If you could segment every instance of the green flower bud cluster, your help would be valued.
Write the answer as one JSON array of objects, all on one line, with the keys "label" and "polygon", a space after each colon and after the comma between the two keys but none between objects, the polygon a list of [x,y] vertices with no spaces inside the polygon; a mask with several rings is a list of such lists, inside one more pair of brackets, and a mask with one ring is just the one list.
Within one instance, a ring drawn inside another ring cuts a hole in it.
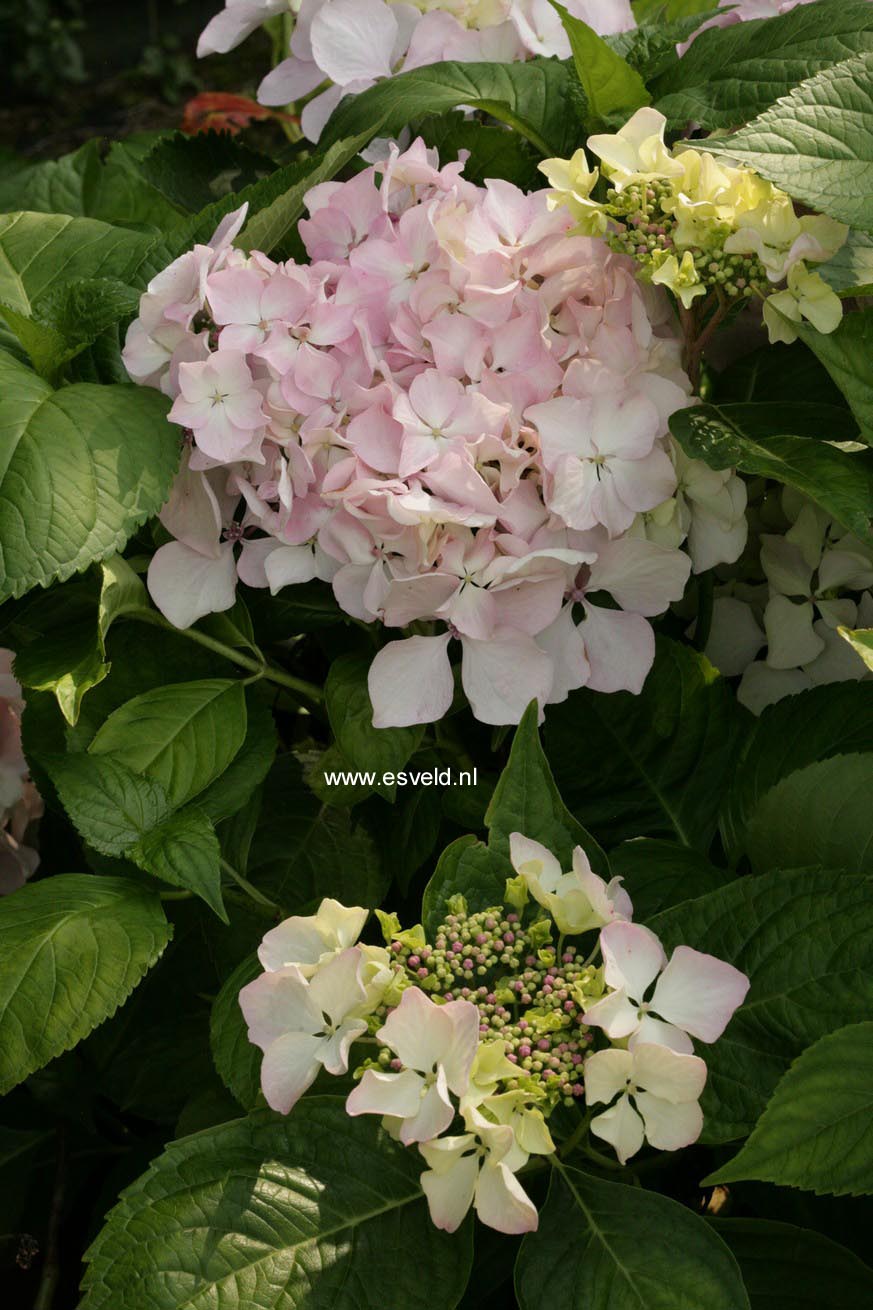
[{"label": "green flower bud cluster", "polygon": [[[446,1001],[465,1000],[477,1006],[480,1014],[480,1037],[484,1041],[502,1038],[508,1060],[518,1067],[519,1079],[506,1082],[506,1090],[537,1088],[554,1104],[571,1104],[584,1094],[581,1066],[592,1036],[581,1018],[587,1007],[603,991],[599,971],[581,960],[574,945],[563,946],[559,960],[551,942],[552,922],[541,918],[525,929],[518,915],[500,906],[472,914],[450,912],[435,934],[434,947],[394,938],[390,948],[395,961],[412,983]],[[378,1057],[385,1068],[392,1068],[390,1052]]]},{"label": "green flower bud cluster", "polygon": [[654,179],[646,184],[630,185],[620,191],[610,187],[607,204],[608,212],[618,225],[606,234],[606,240],[612,250],[635,259],[643,281],[660,281],[657,275],[671,254],[679,258],[688,250],[693,261],[694,284],[708,292],[717,289],[730,299],[747,299],[756,294],[765,297],[772,289],[764,266],[755,254],[727,254],[723,245],[733,229],[731,224],[709,220],[706,225],[706,243],[697,246],[677,241],[677,220],[665,205],[670,205],[675,190],[668,185]]}]

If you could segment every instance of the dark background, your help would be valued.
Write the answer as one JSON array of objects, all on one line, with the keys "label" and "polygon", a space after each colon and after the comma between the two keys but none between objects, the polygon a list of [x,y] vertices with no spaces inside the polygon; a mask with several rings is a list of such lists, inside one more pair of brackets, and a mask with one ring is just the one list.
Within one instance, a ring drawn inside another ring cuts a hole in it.
[{"label": "dark background", "polygon": [[254,97],[260,79],[270,67],[270,41],[260,30],[229,55],[196,59],[196,40],[210,18],[222,7],[222,0],[0,0],[0,49],[3,53],[3,89],[0,98],[0,153],[50,159],[73,150],[93,136],[121,137],[144,131],[174,130],[181,122],[185,102],[201,91],[230,91]]}]

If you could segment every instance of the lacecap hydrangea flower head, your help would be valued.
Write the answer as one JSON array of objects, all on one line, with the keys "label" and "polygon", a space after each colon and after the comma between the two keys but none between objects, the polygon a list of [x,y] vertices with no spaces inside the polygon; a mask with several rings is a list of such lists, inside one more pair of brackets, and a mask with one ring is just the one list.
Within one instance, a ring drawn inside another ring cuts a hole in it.
[{"label": "lacecap hydrangea flower head", "polygon": [[239,993],[251,1040],[263,1050],[262,1089],[271,1108],[288,1114],[322,1069],[336,1075],[353,1071],[356,1083],[345,1104],[349,1115],[378,1115],[389,1134],[423,1158],[422,1184],[435,1225],[455,1232],[472,1206],[484,1224],[512,1235],[536,1229],[539,1216],[519,1177],[532,1156],[550,1156],[557,1147],[548,1120],[563,1106],[563,1134],[569,1138],[585,1122],[565,1117],[587,1105],[592,1134],[611,1145],[623,1164],[647,1143],[659,1150],[674,1151],[697,1140],[704,1120],[698,1103],[708,1071],[694,1044],[716,1042],[748,991],[748,979],[730,964],[682,945],[668,958],[654,932],[632,922],[632,903],[617,877],[607,883],[593,871],[583,850],[577,847],[568,872],[543,845],[516,832],[511,839],[511,859],[517,875],[508,881],[504,904],[471,913],[462,895],[452,896],[431,943],[420,925],[403,931],[395,915],[379,914],[386,944],[382,947],[359,944],[368,912],[325,899],[314,916],[290,918],[268,933],[258,954],[265,971]]},{"label": "lacecap hydrangea flower head", "polygon": [[[638,110],[617,134],[591,136],[587,148],[602,163],[590,170],[584,148],[568,160],[550,159],[539,165],[553,186],[552,203],[565,208],[576,218],[576,232],[603,234],[613,250],[629,255],[643,279],[670,290],[686,312],[694,308],[714,322],[745,301],[760,299],[771,342],[796,340],[794,325],[806,320],[822,333],[834,332],[842,317],[842,303],[836,294],[810,265],[829,260],[845,242],[849,229],[826,215],[798,215],[789,196],[744,165],[731,166],[704,150],[665,145],[666,118],[649,107]],[[603,204],[591,198],[601,170],[609,186]]]},{"label": "lacecap hydrangea flower head", "polygon": [[340,607],[357,620],[417,631],[383,646],[370,669],[370,691],[377,727],[432,722],[447,713],[456,692],[450,655],[460,650],[460,679],[475,716],[490,724],[516,723],[533,696],[543,705],[564,700],[573,688],[639,691],[654,657],[651,619],[682,595],[691,568],[736,559],[745,541],[744,486],[730,473],[713,475],[679,454],[667,433],[670,413],[691,402],[664,293],[638,285],[633,262],[600,239],[572,234],[573,217],[541,191],[528,195],[505,181],[467,183],[461,162],[444,165],[420,141],[346,182],[317,185],[306,196],[310,216],[298,226],[312,263],[281,262],[233,247],[245,212],[227,217],[211,242],[186,253],[152,281],[128,337],[123,358],[132,377],[173,397],[170,417],[185,433],[184,466],[160,520],[175,539],[154,554],[147,580],[155,604],[181,628],[234,604],[236,581],[273,591],[316,578],[331,586]]},{"label": "lacecap hydrangea flower head", "polygon": [[[212,19],[201,35],[196,52],[200,57],[233,49],[259,26],[272,19],[294,15],[287,56],[261,81],[257,99],[266,106],[302,102],[301,127],[307,138],[317,141],[327,120],[344,95],[355,94],[394,74],[445,61],[519,61],[538,55],[567,58],[570,54],[569,42],[556,10],[547,0],[302,0],[226,0],[225,8]],[[635,27],[630,0],[566,0],[569,12],[603,34],[616,33]]]}]

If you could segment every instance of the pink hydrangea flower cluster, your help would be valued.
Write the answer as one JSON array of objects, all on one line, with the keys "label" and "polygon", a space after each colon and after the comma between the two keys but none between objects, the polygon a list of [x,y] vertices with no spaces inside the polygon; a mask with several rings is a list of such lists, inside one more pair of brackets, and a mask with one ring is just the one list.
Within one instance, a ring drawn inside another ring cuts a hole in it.
[{"label": "pink hydrangea flower cluster", "polygon": [[160,518],[175,539],[157,550],[147,575],[152,598],[170,621],[181,627],[234,604],[236,580],[272,591],[317,578],[330,583],[341,607],[355,619],[418,631],[383,647],[373,662],[369,684],[377,727],[437,721],[455,694],[449,647],[460,642],[462,686],[477,718],[491,724],[515,723],[534,696],[543,705],[564,700],[573,688],[639,691],[654,656],[651,618],[681,596],[691,568],[687,553],[639,535],[638,520],[673,496],[678,484],[666,431],[669,414],[691,401],[662,293],[635,282],[632,263],[594,238],[567,235],[573,217],[501,180],[471,186],[457,162],[443,167],[420,141],[344,183],[318,185],[306,197],[310,216],[298,226],[312,264],[282,263],[232,248],[244,212],[226,218],[210,244],[189,251],[151,282],[123,352],[131,376],[174,397],[170,416],[186,433],[185,467]]},{"label": "pink hydrangea flower cluster", "polygon": [[12,674],[13,652],[0,648],[0,896],[16,890],[34,873],[40,861],[36,850],[24,843],[27,831],[43,812],[43,804],[35,787],[29,778],[21,740],[21,716],[24,706],[20,686]]},{"label": "pink hydrangea flower cluster", "polygon": [[[379,1115],[386,1130],[404,1146],[419,1149],[426,1167],[421,1180],[432,1220],[441,1230],[456,1231],[472,1207],[484,1224],[511,1235],[536,1230],[537,1210],[517,1177],[533,1155],[550,1155],[556,1148],[547,1122],[554,1110],[589,1104],[591,1133],[610,1144],[623,1165],[647,1143],[660,1150],[675,1151],[696,1141],[704,1123],[699,1101],[708,1070],[694,1044],[716,1042],[749,990],[749,978],[725,961],[680,944],[669,958],[653,931],[632,922],[633,905],[619,878],[606,882],[592,871],[584,850],[576,847],[568,873],[549,849],[519,833],[511,836],[511,860],[517,875],[505,885],[510,909],[500,905],[471,914],[462,894],[451,897],[431,946],[421,925],[403,931],[396,916],[378,911],[386,946],[359,943],[369,912],[325,898],[314,916],[289,918],[266,933],[258,953],[264,971],[238,995],[251,1042],[262,1050],[261,1083],[267,1104],[287,1115],[323,1069],[336,1076],[352,1069],[357,1083],[345,1102],[349,1116]],[[600,938],[592,950],[573,939],[596,930]],[[362,1037],[368,1044],[356,1069],[352,1048]]]},{"label": "pink hydrangea flower cluster", "polygon": [[[200,37],[197,50],[199,57],[231,50],[267,20],[296,11],[288,56],[262,80],[257,97],[265,105],[284,105],[310,97],[303,110],[301,124],[305,135],[315,141],[343,95],[361,92],[386,77],[443,61],[517,61],[536,55],[570,57],[569,43],[556,10],[547,0],[409,0],[265,0],[226,0],[225,8],[212,19]],[[569,12],[605,35],[635,27],[630,0],[565,0]]]}]

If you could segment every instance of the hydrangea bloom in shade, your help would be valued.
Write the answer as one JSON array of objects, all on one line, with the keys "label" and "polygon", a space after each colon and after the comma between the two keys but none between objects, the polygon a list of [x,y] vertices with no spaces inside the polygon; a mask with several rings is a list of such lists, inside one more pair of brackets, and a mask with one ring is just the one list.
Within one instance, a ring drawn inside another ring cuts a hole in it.
[{"label": "hydrangea bloom in shade", "polygon": [[[716,1041],[745,997],[749,986],[748,978],[730,964],[682,945],[676,948],[668,962],[658,937],[643,925],[616,922],[603,929],[600,936],[605,981],[612,990],[585,1012],[585,1023],[599,1027],[613,1040],[629,1039],[629,1046],[659,1044],[687,1054],[694,1050],[690,1035],[706,1042]],[[650,1001],[644,998],[657,978]]]},{"label": "hydrangea bloom in shade", "polygon": [[[586,1121],[572,1125],[583,1101],[603,1107],[591,1120],[591,1132],[613,1144],[622,1164],[648,1142],[659,1150],[676,1150],[697,1140],[703,1121],[698,1099],[706,1080],[706,1063],[692,1052],[689,1033],[705,1042],[715,1041],[746,994],[749,981],[730,964],[681,945],[668,961],[655,934],[628,921],[632,905],[616,879],[609,886],[591,872],[583,852],[577,848],[571,875],[547,848],[517,833],[511,837],[513,861],[520,872],[506,883],[506,903],[470,913],[463,895],[452,895],[430,944],[421,924],[402,931],[397,915],[377,911],[386,946],[356,945],[365,911],[324,900],[314,916],[296,916],[268,932],[260,952],[267,971],[239,994],[251,1039],[265,1051],[260,1080],[269,1105],[286,1114],[322,1068],[335,1074],[351,1068],[357,1085],[345,1101],[349,1116],[376,1114],[399,1144],[419,1150],[426,1167],[420,1178],[434,1225],[454,1233],[472,1207],[483,1224],[514,1235],[536,1229],[538,1215],[518,1176],[532,1156],[549,1156],[557,1149],[549,1119],[559,1106],[558,1129],[577,1138]],[[360,1065],[350,1058],[350,1046],[364,1036]],[[569,879],[565,896],[543,889]],[[605,923],[594,943],[579,940]],[[652,1001],[643,999],[657,977]]]},{"label": "hydrangea bloom in shade", "polygon": [[[834,332],[843,315],[840,298],[807,263],[828,261],[844,244],[849,228],[825,215],[798,215],[789,196],[745,165],[732,166],[699,149],[676,147],[675,154],[664,142],[667,119],[655,109],[644,106],[615,134],[590,136],[587,147],[601,162],[601,169],[588,172],[585,151],[577,151],[571,160],[551,159],[539,165],[553,187],[551,202],[573,215],[578,233],[608,233],[609,245],[635,259],[641,278],[670,290],[685,311],[701,315],[714,326],[735,306],[747,300],[760,300],[771,341],[795,341],[795,325],[806,320],[822,333]],[[606,201],[599,205],[590,198],[600,170],[609,182]]]},{"label": "hydrangea bloom in shade", "polygon": [[465,1114],[465,1124],[470,1131],[460,1135],[441,1138],[418,1146],[429,1168],[422,1175],[421,1181],[434,1225],[448,1232],[456,1232],[472,1205],[483,1223],[501,1232],[513,1235],[536,1230],[538,1226],[538,1212],[514,1174],[527,1162],[529,1155],[519,1144],[511,1126],[492,1123],[473,1108]]},{"label": "hydrangea bloom in shade", "polygon": [[612,1049],[594,1053],[586,1059],[584,1067],[585,1095],[588,1103],[612,1102],[610,1108],[592,1118],[591,1131],[613,1146],[622,1165],[639,1150],[645,1140],[660,1150],[677,1150],[694,1142],[700,1134],[704,1118],[697,1102],[706,1082],[706,1063],[696,1055],[677,1052],[665,1046],[643,1042],[632,1050]]},{"label": "hydrangea bloom in shade", "polygon": [[38,852],[26,842],[28,831],[43,812],[42,800],[29,777],[21,743],[21,715],[24,705],[20,686],[12,674],[13,652],[0,649],[0,896],[16,890],[35,872],[39,862]]},{"label": "hydrangea bloom in shade", "polygon": [[576,934],[618,920],[632,918],[632,902],[621,886],[622,880],[619,876],[607,883],[591,870],[588,859],[581,847],[574,849],[572,871],[564,874],[556,857],[539,843],[516,832],[510,835],[510,858],[515,870],[524,881],[532,897],[550,912],[561,933]]},{"label": "hydrangea bloom in shade", "polygon": [[[740,701],[755,714],[784,697],[829,682],[864,679],[873,676],[861,657],[840,634],[840,628],[873,627],[873,551],[815,504],[786,488],[771,510],[769,528],[755,536],[750,558],[739,579],[728,580],[717,587],[706,654],[725,676],[742,675],[737,694]],[[760,584],[750,570],[760,568]],[[760,508],[752,507],[757,520]]]},{"label": "hydrangea bloom in shade", "polygon": [[[290,39],[289,56],[263,79],[257,97],[265,105],[283,105],[310,97],[301,114],[305,135],[316,141],[330,115],[344,94],[359,92],[396,73],[447,60],[464,62],[525,60],[533,55],[570,57],[569,43],[557,13],[546,0],[386,0],[253,0],[226,0],[225,8],[210,21],[196,48],[200,57],[233,49],[267,19],[293,10],[297,15]],[[605,35],[635,27],[630,0],[566,0],[569,12]]]},{"label": "hydrangea bloom in shade", "polygon": [[[459,162],[444,166],[419,142],[348,181],[313,187],[300,233],[313,263],[281,263],[228,246],[242,215],[228,217],[212,241],[183,256],[152,282],[128,337],[124,358],[132,376],[169,394],[186,443],[182,472],[160,519],[175,539],[154,553],[147,582],[156,605],[178,627],[233,605],[235,579],[272,591],[317,578],[331,585],[339,605],[354,618],[395,630],[373,661],[369,683],[376,727],[432,722],[447,712],[455,693],[454,663],[475,716],[492,725],[517,722],[532,697],[543,705],[563,700],[574,688],[639,691],[654,656],[651,619],[682,596],[691,566],[681,542],[691,532],[706,564],[735,557],[744,514],[730,474],[709,478],[677,457],[666,430],[670,413],[691,402],[665,297],[635,282],[632,263],[597,239],[570,235],[571,217],[540,192],[528,196],[504,181],[467,184]],[[681,495],[683,509],[669,535],[653,540],[645,516],[673,515]]]},{"label": "hydrangea bloom in shade", "polygon": [[359,1085],[348,1097],[347,1108],[350,1115],[373,1113],[396,1119],[399,1139],[405,1144],[429,1141],[449,1128],[455,1113],[449,1093],[461,1096],[466,1092],[479,1038],[479,1018],[477,1009],[464,999],[437,1006],[415,987],[403,992],[400,1003],[377,1034],[378,1038],[394,1051],[404,1068],[400,1073],[366,1071]]},{"label": "hydrangea bloom in shade", "polygon": [[284,921],[265,935],[258,950],[258,958],[264,969],[271,972],[295,965],[305,974],[310,974],[337,954],[355,945],[368,917],[368,911],[361,907],[347,907],[330,898],[324,898],[314,916],[294,916]]},{"label": "hydrangea bloom in shade", "polygon": [[359,1016],[366,1003],[366,990],[361,976],[362,956],[352,948],[337,955],[307,980],[296,966],[266,973],[245,987],[240,994],[240,1004],[249,1029],[249,1039],[263,1050],[262,1085],[269,1106],[286,1114],[315,1079],[321,1066],[334,1075],[347,1071],[350,1044],[367,1029],[366,1019]]}]

